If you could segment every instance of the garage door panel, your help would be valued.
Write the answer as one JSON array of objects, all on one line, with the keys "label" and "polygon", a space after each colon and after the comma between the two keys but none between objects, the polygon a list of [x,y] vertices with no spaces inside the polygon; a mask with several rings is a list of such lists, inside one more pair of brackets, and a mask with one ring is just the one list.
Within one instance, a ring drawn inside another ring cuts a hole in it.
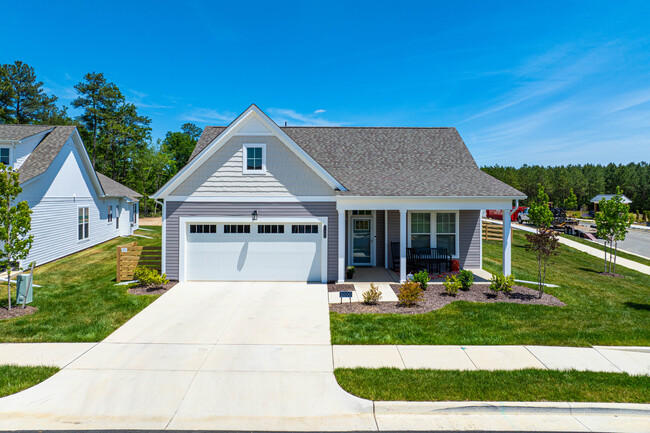
[{"label": "garage door panel", "polygon": [[219,224],[215,234],[197,233],[189,233],[189,227],[186,232],[185,258],[186,280],[194,281],[321,281],[321,236],[318,232],[314,234],[298,233],[257,233],[257,228],[253,225],[250,233],[223,233],[223,224]]}]

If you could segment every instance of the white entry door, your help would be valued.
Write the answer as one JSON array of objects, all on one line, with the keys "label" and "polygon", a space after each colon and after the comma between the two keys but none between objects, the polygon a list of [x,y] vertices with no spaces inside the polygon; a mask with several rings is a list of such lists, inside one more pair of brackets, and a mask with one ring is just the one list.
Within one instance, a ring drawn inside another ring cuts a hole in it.
[{"label": "white entry door", "polygon": [[186,223],[185,228],[185,246],[184,250],[185,280],[190,281],[321,281],[322,255],[322,225],[318,223],[311,224],[279,223],[207,223]]}]

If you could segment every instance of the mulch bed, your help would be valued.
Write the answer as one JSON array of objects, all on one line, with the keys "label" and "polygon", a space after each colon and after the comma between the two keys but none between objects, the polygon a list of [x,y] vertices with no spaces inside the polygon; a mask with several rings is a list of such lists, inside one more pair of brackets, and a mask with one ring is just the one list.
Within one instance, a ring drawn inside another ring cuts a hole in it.
[{"label": "mulch bed", "polygon": [[0,320],[8,319],[33,314],[37,312],[39,308],[27,305],[24,310],[22,307],[22,304],[21,304],[17,306],[12,306],[12,310],[8,310],[7,307],[0,307]]},{"label": "mulch bed", "polygon": [[177,284],[177,281],[171,281],[164,285],[160,285],[140,286],[127,289],[129,294],[136,295],[161,295],[165,293],[170,289]]},{"label": "mulch bed", "polygon": [[355,290],[355,289],[353,284],[329,284],[327,285],[328,289],[328,292],[353,291]]},{"label": "mulch bed", "polygon": [[[463,301],[487,303],[494,303],[499,302],[563,307],[567,304],[545,292],[540,300],[538,296],[538,291],[527,287],[517,285],[513,287],[513,292],[508,295],[500,294],[496,296],[489,289],[489,284],[476,283],[467,291],[459,290],[456,296],[447,295],[443,285],[429,285],[427,290],[423,292],[424,298],[416,306],[410,307],[399,306],[397,302],[380,302],[376,305],[367,305],[362,303],[330,304],[330,310],[342,313],[382,313],[415,314],[425,313],[439,309],[455,301]],[[399,284],[390,284],[397,295],[399,291]]]}]

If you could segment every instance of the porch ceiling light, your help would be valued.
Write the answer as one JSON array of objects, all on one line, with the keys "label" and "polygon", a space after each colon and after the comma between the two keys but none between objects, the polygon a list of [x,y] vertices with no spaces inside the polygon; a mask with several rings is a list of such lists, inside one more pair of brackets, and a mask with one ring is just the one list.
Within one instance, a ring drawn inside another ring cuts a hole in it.
[{"label": "porch ceiling light", "polygon": [[258,219],[258,211],[256,210],[255,209],[252,213],[252,220],[255,221]]}]

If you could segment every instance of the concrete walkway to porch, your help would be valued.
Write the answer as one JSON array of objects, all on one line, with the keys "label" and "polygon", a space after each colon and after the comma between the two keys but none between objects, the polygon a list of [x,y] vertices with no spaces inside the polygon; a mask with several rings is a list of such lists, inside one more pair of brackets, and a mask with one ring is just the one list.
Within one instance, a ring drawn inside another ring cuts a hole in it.
[{"label": "concrete walkway to porch", "polygon": [[468,370],[511,370],[531,368],[555,370],[571,370],[624,373],[632,375],[650,375],[650,347],[606,346],[597,346],[589,348],[573,347],[499,345],[491,346],[426,346],[404,345],[334,345],[333,350],[335,368],[378,368]]}]

